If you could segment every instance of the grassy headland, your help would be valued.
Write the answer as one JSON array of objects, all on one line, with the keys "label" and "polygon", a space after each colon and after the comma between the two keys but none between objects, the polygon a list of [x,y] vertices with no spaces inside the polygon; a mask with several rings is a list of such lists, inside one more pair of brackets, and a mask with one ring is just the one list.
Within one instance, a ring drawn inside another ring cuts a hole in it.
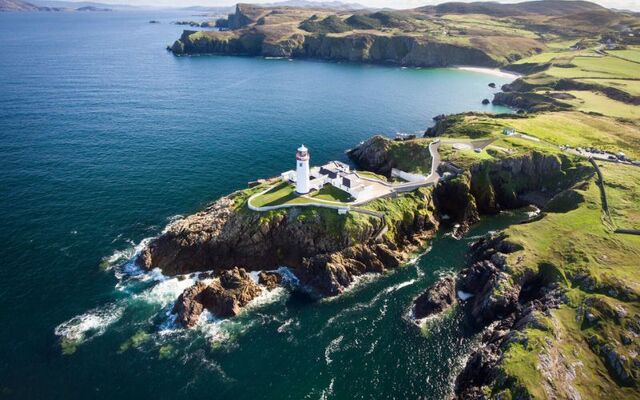
[{"label": "grassy headland", "polygon": [[[534,56],[537,63],[542,60],[540,54],[553,49],[557,43],[608,32],[619,27],[639,28],[638,17],[630,13],[612,11],[590,2],[534,1],[506,6],[497,4],[478,3],[468,6],[450,3],[407,10],[355,11],[285,7],[262,7],[246,4],[238,4],[236,12],[217,24],[226,31],[186,31],[170,48],[176,54],[216,53],[328,59],[421,66],[474,65],[491,67],[502,66]],[[623,52],[620,57],[634,57]]]}]

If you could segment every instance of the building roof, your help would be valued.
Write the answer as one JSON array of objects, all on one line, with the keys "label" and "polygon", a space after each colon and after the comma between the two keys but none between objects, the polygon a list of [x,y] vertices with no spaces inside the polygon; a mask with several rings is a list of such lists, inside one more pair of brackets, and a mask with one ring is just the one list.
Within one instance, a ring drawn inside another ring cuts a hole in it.
[{"label": "building roof", "polygon": [[319,172],[320,174],[329,176],[331,179],[335,179],[337,176],[337,171],[326,168],[324,166],[320,168]]}]

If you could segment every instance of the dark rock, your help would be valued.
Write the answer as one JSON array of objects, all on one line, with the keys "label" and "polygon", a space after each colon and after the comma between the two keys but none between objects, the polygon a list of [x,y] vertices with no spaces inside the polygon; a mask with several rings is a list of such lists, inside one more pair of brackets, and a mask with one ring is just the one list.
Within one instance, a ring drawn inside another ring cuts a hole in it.
[{"label": "dark rock", "polygon": [[389,175],[392,168],[396,167],[396,162],[389,156],[388,149],[388,139],[380,135],[376,135],[368,139],[355,148],[348,151],[348,156],[362,168],[368,170],[385,175]]},{"label": "dark rock", "polygon": [[275,272],[266,272],[264,271],[259,273],[259,284],[266,286],[268,290],[273,290],[281,284],[282,280],[281,275]]},{"label": "dark rock", "polygon": [[487,85],[492,88],[496,88],[496,84],[492,82]]},{"label": "dark rock", "polygon": [[455,381],[455,391],[457,398],[464,399],[481,399],[485,398],[482,391],[482,387],[492,382],[495,378],[497,374],[496,367],[499,358],[497,350],[494,346],[487,346],[476,351],[472,354],[464,368],[457,377]]},{"label": "dark rock", "polygon": [[448,276],[443,278],[414,300],[414,317],[417,319],[421,319],[442,312],[452,306],[456,301],[456,287],[455,278],[452,276]]},{"label": "dark rock", "polygon": [[487,105],[491,103],[490,100],[485,98],[485,99],[482,100],[482,104],[485,105]]},{"label": "dark rock", "polygon": [[223,271],[219,279],[210,284],[199,282],[187,289],[180,295],[173,309],[173,313],[177,314],[177,321],[185,327],[192,327],[196,325],[200,316],[205,309],[211,312],[214,316],[223,318],[236,316],[244,306],[261,293],[261,289],[243,269],[234,268],[233,270]]}]

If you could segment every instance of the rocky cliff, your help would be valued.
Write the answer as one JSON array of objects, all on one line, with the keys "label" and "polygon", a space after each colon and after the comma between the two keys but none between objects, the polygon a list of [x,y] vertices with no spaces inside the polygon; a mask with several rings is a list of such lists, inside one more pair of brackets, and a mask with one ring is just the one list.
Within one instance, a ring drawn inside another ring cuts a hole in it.
[{"label": "rocky cliff", "polygon": [[[501,376],[500,363],[504,349],[516,339],[519,333],[530,327],[547,329],[545,319],[551,309],[558,308],[565,299],[563,291],[544,269],[536,274],[528,272],[516,278],[510,273],[506,255],[522,250],[521,246],[513,243],[503,234],[492,234],[474,243],[470,249],[469,265],[454,277],[445,277],[428,289],[414,301],[415,318],[423,318],[436,315],[461,302],[470,321],[477,327],[483,330],[481,337],[481,345],[470,356],[464,368],[455,380],[455,390],[456,398],[465,399],[484,399],[483,386],[495,386],[495,381]],[[465,294],[464,300],[458,299],[456,292]]]},{"label": "rocky cliff", "polygon": [[487,67],[494,67],[500,64],[484,52],[472,47],[436,42],[412,36],[387,36],[368,33],[356,33],[344,36],[334,36],[311,34],[295,34],[284,39],[271,40],[258,29],[249,29],[239,33],[224,32],[225,34],[188,31],[184,31],[180,39],[170,47],[175,55],[190,54],[217,54],[299,58],[308,58],[369,63],[386,63],[406,66],[427,67],[438,67],[456,65],[475,65]]},{"label": "rocky cliff", "polygon": [[[151,242],[137,258],[137,264],[146,269],[160,268],[167,275],[185,274],[197,271],[213,271],[215,276],[238,267],[248,270],[274,269],[281,266],[289,266],[300,282],[300,287],[317,296],[335,296],[348,287],[356,276],[369,272],[381,272],[389,268],[395,268],[408,259],[410,253],[423,244],[437,229],[438,224],[432,213],[433,208],[430,190],[420,190],[399,196],[403,207],[383,219],[388,233],[378,238],[382,221],[372,216],[351,213],[344,216],[331,209],[305,209],[293,208],[263,213],[250,211],[246,207],[247,192],[240,192],[217,201],[203,211],[176,221],[168,226],[163,234]],[[201,285],[184,294],[179,302],[181,308],[175,310],[181,315],[199,314],[205,307],[219,316],[235,315],[237,308],[245,304],[251,296],[238,297],[227,284],[221,283],[214,286]],[[380,206],[393,209],[396,199],[382,199]],[[273,287],[274,278],[264,275],[264,284]],[[189,316],[180,321],[187,326],[192,326],[194,322]],[[251,294],[256,294],[250,286],[246,286]]]}]

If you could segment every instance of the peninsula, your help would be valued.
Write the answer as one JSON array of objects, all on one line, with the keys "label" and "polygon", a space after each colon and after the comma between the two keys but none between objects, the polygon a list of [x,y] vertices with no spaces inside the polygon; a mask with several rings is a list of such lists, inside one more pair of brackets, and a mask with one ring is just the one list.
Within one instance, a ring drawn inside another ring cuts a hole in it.
[{"label": "peninsula", "polygon": [[400,267],[427,244],[438,229],[452,229],[458,237],[483,216],[534,204],[540,211],[532,219],[481,239],[470,248],[468,266],[454,276],[447,276],[426,291],[409,306],[417,324],[428,330],[428,322],[455,307],[462,307],[469,320],[481,333],[481,344],[470,356],[454,383],[457,398],[638,398],[640,394],[640,282],[637,275],[640,244],[640,18],[634,13],[613,11],[585,1],[534,1],[507,5],[492,3],[449,3],[404,11],[360,12],[261,7],[241,4],[227,19],[218,22],[221,31],[186,31],[170,48],[175,55],[222,54],[313,58],[419,66],[468,65],[503,68],[523,75],[497,93],[492,103],[512,106],[517,113],[503,114],[468,113],[438,117],[423,137],[394,140],[376,135],[347,152],[360,171],[338,162],[310,169],[308,148],[298,148],[295,170],[261,181],[217,201],[201,212],[174,222],[138,256],[138,264],[147,269],[158,268],[169,275],[214,271],[208,284],[201,282],[183,292],[174,309],[182,325],[193,326],[204,308],[222,317],[234,316],[261,290],[246,271],[260,271],[259,282],[269,289],[288,282],[273,269],[289,265],[301,289],[318,296],[336,296],[345,290],[358,275]]}]

